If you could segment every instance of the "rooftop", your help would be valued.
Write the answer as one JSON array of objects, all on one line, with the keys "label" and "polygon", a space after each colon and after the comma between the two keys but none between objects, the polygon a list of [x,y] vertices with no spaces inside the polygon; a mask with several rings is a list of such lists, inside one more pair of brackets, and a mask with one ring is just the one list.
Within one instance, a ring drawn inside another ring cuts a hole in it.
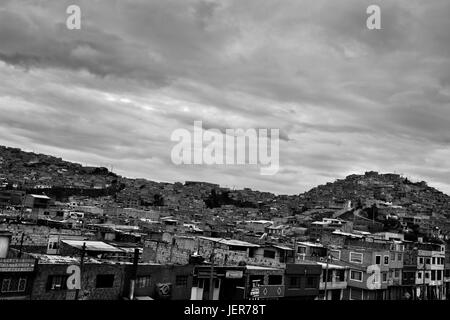
[{"label": "rooftop", "polygon": [[208,237],[199,237],[199,238],[215,242],[230,246],[234,246],[251,247],[260,247],[260,245],[255,244],[243,241],[231,239],[216,238]]},{"label": "rooftop", "polygon": [[122,252],[124,251],[120,249],[101,241],[92,241],[72,240],[61,240],[61,242],[65,243],[70,246],[74,247],[81,250],[84,243],[86,246],[86,251],[94,251],[99,252],[97,251],[108,252]]},{"label": "rooftop", "polygon": [[31,197],[36,198],[50,200],[50,199],[49,197],[44,195],[40,195],[30,194]]}]

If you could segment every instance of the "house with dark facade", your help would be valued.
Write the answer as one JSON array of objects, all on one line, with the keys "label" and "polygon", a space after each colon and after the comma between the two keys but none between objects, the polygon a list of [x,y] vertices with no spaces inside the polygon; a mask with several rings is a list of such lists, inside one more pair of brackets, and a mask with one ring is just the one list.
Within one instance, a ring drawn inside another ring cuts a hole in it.
[{"label": "house with dark facade", "polygon": [[0,231],[0,300],[21,300],[30,299],[34,276],[35,276],[36,261],[35,259],[22,257],[9,247],[12,234],[6,231]]}]

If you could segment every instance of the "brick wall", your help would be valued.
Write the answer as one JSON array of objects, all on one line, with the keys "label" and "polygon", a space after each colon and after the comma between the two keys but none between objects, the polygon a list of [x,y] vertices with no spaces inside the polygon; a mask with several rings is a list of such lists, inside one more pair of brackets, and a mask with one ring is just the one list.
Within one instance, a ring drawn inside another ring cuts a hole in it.
[{"label": "brick wall", "polygon": [[279,262],[278,254],[274,259],[264,257],[262,249],[256,250],[254,257],[249,257],[248,251],[230,251],[227,246],[218,243],[215,249],[213,243],[214,242],[203,239],[199,239],[197,248],[193,249],[187,249],[181,248],[176,244],[153,241],[145,241],[144,250],[142,257],[143,261],[161,263],[188,264],[190,255],[191,255],[196,251],[208,261],[211,254],[214,249],[214,261],[216,264],[231,265],[236,265],[240,262],[243,261],[251,265],[258,265],[272,267],[284,267],[285,264]]},{"label": "brick wall", "polygon": [[[83,268],[82,277],[82,295],[86,297],[89,300],[116,300],[121,298],[123,289],[123,285],[124,265],[103,264],[93,263],[86,263]],[[49,276],[56,275],[67,275],[66,271],[69,264],[39,264],[37,270],[36,277],[33,286],[31,297],[34,300],[60,300],[73,299],[74,291],[64,290],[57,291],[53,290],[47,290],[47,284]],[[112,288],[96,288],[96,279],[98,274],[114,274],[114,282]]]},{"label": "brick wall", "polygon": [[176,245],[173,246],[171,243],[160,242],[156,241],[145,241],[142,259],[144,262],[167,263],[172,263],[177,264],[184,265],[189,263],[189,258],[193,251],[185,249],[180,248]]},{"label": "brick wall", "polygon": [[[147,277],[150,279],[149,283],[146,283],[145,287],[140,287],[136,283],[135,290],[135,296],[149,296],[155,299],[160,299],[157,288],[157,283],[166,283],[171,284],[171,291],[167,299],[174,300],[189,300],[191,295],[192,281],[192,274],[193,266],[191,265],[182,266],[168,265],[153,265],[139,264],[137,271],[137,277]],[[132,266],[127,266],[124,285],[124,294],[128,296],[129,292],[131,275],[132,275]],[[182,276],[186,278],[187,282],[177,282],[177,276]]]},{"label": "brick wall", "polygon": [[24,247],[47,247],[50,234],[58,234],[77,235],[81,235],[81,231],[77,230],[67,229],[61,229],[51,228],[47,226],[32,225],[14,224],[10,224],[8,225],[4,224],[0,226],[0,229],[4,229],[9,231],[13,233],[11,241],[11,246],[19,246],[21,242],[22,234],[24,235],[23,243]]}]

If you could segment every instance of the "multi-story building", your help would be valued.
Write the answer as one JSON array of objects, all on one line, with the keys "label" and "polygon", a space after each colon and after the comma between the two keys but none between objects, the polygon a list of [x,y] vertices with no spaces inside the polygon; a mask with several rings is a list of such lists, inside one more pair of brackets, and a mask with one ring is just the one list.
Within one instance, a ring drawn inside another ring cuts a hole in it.
[{"label": "multi-story building", "polygon": [[417,249],[417,264],[416,283],[418,296],[423,299],[432,300],[442,300],[445,296],[444,276],[445,256],[445,245],[441,244],[425,243],[417,243],[416,247]]},{"label": "multi-story building", "polygon": [[269,267],[246,265],[236,266],[216,266],[200,265],[194,267],[193,275],[194,273],[191,295],[191,300],[238,300],[261,299],[279,299],[285,296],[285,270],[281,268],[273,268]]},{"label": "multi-story building", "polygon": [[450,300],[450,249],[447,245],[446,250],[445,256],[444,273],[444,280],[445,294],[444,296],[446,300]]},{"label": "multi-story building", "polygon": [[402,286],[402,273],[404,260],[403,256],[404,252],[404,245],[399,241],[394,241],[390,243],[389,275],[388,276],[388,300],[397,300],[402,299],[404,294]]},{"label": "multi-story building", "polygon": [[317,262],[322,268],[322,275],[321,273],[319,288],[320,292],[317,300],[343,300],[344,294],[345,289],[346,291],[347,285],[348,272],[349,268],[348,267],[331,263]]},{"label": "multi-story building", "polygon": [[355,300],[384,300],[388,299],[388,280],[390,260],[390,248],[389,244],[383,243],[364,241],[352,240],[345,247],[341,249],[340,256],[340,261],[349,267],[349,274],[347,284],[347,288],[344,293],[344,299]]},{"label": "multi-story building", "polygon": [[35,259],[24,258],[11,251],[9,247],[12,234],[5,231],[0,231],[0,300],[19,300],[30,299],[36,263]]},{"label": "multi-story building", "polygon": [[409,299],[441,300],[445,299],[446,294],[445,277],[444,271],[445,267],[445,245],[441,244],[427,243],[418,243],[405,241],[404,262],[402,274],[402,282],[403,292]]}]

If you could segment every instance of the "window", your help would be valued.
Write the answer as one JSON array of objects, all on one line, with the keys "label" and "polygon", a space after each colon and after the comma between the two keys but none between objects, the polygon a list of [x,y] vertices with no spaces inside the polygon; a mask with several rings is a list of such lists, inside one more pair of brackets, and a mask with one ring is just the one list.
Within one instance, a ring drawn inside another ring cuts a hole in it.
[{"label": "window", "polygon": [[136,283],[137,288],[143,288],[150,287],[151,283],[151,276],[142,276],[137,278]]},{"label": "window", "polygon": [[430,278],[430,272],[426,272],[425,274],[425,278],[428,279]]},{"label": "window", "polygon": [[306,286],[306,288],[315,288],[316,286],[316,278],[314,277],[307,277]]},{"label": "window", "polygon": [[390,257],[391,261],[395,261],[395,252],[391,252],[390,255]]},{"label": "window", "polygon": [[198,279],[196,276],[195,278],[194,276],[193,281],[192,287],[203,288],[204,288],[205,279]]},{"label": "window", "polygon": [[[322,271],[322,275],[321,277],[323,282],[332,282],[333,277],[333,273],[330,269],[327,276],[327,274],[326,270],[324,270]],[[337,269],[336,272],[338,271]]]},{"label": "window", "polygon": [[290,277],[289,283],[289,287],[300,287],[300,277]]},{"label": "window", "polygon": [[341,256],[341,254],[340,250],[330,250],[330,255],[335,258],[339,260],[340,260]]},{"label": "window", "polygon": [[431,273],[431,280],[434,281],[436,280],[436,270],[432,270]]},{"label": "window", "polygon": [[436,264],[436,259],[434,256],[432,259],[432,263],[433,265]]},{"label": "window", "polygon": [[114,275],[112,274],[107,274],[103,275],[97,275],[96,280],[96,288],[112,288],[114,283]]},{"label": "window", "polygon": [[388,265],[389,263],[389,257],[390,256],[386,255],[384,257],[384,265]]},{"label": "window", "polygon": [[187,286],[188,282],[188,276],[186,275],[177,275],[175,281],[175,285],[178,286]]},{"label": "window", "polygon": [[350,262],[362,264],[363,259],[363,255],[362,253],[350,252]]},{"label": "window", "polygon": [[380,255],[376,255],[375,260],[375,264],[380,265],[381,263],[381,256]]},{"label": "window", "polygon": [[399,270],[396,269],[394,275],[395,278],[399,278],[400,277],[400,273]]},{"label": "window", "polygon": [[398,253],[397,258],[398,261],[402,261],[402,253]]},{"label": "window", "polygon": [[11,281],[11,279],[10,278],[7,278],[3,279],[2,283],[1,292],[8,292],[9,290],[10,285]]},{"label": "window", "polygon": [[281,285],[282,283],[282,276],[280,275],[269,275],[268,280],[268,285]]},{"label": "window", "polygon": [[387,282],[387,274],[388,273],[384,272],[382,274],[382,280],[383,282]]},{"label": "window", "polygon": [[362,282],[363,277],[363,273],[360,271],[351,270],[350,273],[350,280],[352,280]]},{"label": "window", "polygon": [[427,258],[426,260],[426,264],[430,264],[430,258]]},{"label": "window", "polygon": [[417,275],[418,280],[419,279],[422,279],[422,273],[420,270]]},{"label": "window", "polygon": [[67,284],[66,284],[68,276],[64,275],[52,275],[48,277],[47,286],[47,290],[67,290]]},{"label": "window", "polygon": [[423,258],[419,258],[419,264],[423,264],[424,263],[424,259]]},{"label": "window", "polygon": [[24,278],[20,278],[18,284],[18,291],[20,292],[24,292],[26,289],[27,281],[28,280]]},{"label": "window", "polygon": [[4,278],[2,282],[1,291],[2,292],[6,293],[7,292],[25,292],[27,280],[24,278]]},{"label": "window", "polygon": [[350,288],[350,299],[353,300],[363,300],[363,293],[362,289],[356,288]]},{"label": "window", "polygon": [[265,258],[269,258],[274,259],[275,257],[275,251],[269,250],[264,250],[264,256]]},{"label": "window", "polygon": [[345,281],[345,274],[346,274],[345,270],[336,270],[336,277],[338,280],[336,281]]},{"label": "window", "polygon": [[438,270],[440,271],[437,271],[437,279],[438,281],[442,280],[442,270]]}]

